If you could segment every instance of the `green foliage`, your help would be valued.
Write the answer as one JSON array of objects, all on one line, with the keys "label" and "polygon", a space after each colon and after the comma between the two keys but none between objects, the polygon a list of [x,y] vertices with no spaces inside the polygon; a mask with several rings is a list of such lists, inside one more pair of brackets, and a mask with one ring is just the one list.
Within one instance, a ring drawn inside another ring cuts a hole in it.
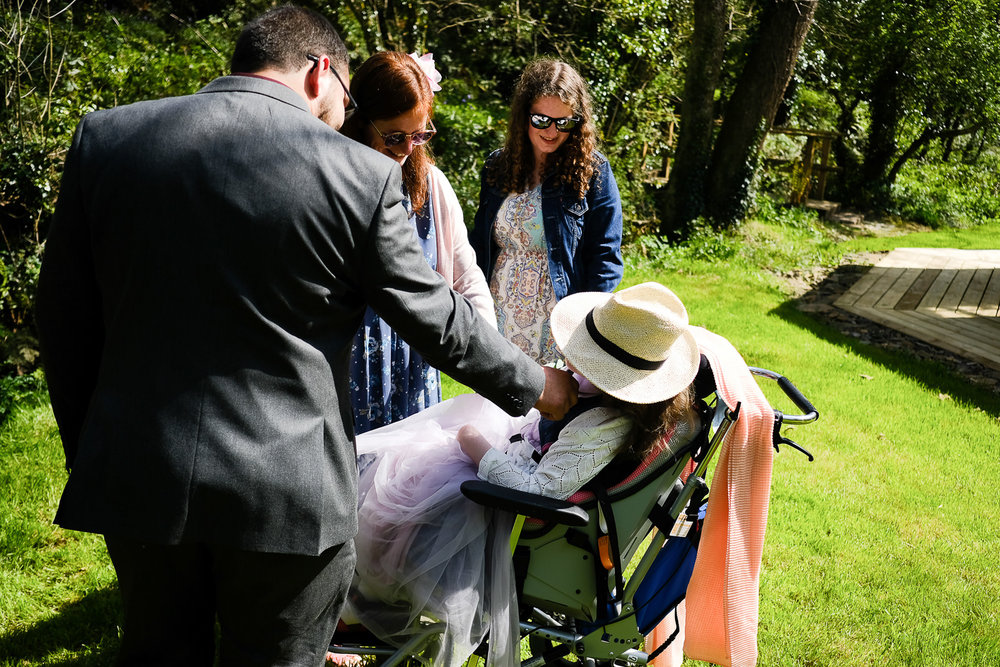
[{"label": "green foliage", "polygon": [[16,42],[17,49],[4,50],[6,72],[2,78],[7,94],[2,125],[5,169],[3,207],[8,216],[36,221],[50,213],[57,184],[57,170],[78,120],[87,112],[151,98],[190,93],[226,70],[234,28],[221,18],[210,18],[195,24],[175,23],[169,31],[139,16],[115,16],[103,11],[64,12],[51,21],[39,11],[27,14],[5,4],[3,22],[13,27],[7,38]]},{"label": "green foliage", "polygon": [[664,272],[676,270],[683,259],[683,252],[682,248],[657,235],[650,234],[637,237],[634,242],[625,247],[624,253],[626,274]]},{"label": "green foliage", "polygon": [[787,124],[792,127],[814,130],[831,131],[836,131],[839,111],[836,105],[836,101],[828,90],[814,88],[807,85],[796,85],[791,114],[793,121]]},{"label": "green foliage", "polygon": [[[39,362],[38,344],[33,332],[34,293],[40,262],[39,247],[31,244],[24,244],[11,250],[0,249],[0,423],[5,414],[18,398],[21,389],[32,388],[33,371],[37,371]],[[9,375],[12,383],[9,387],[4,384]]]},{"label": "green foliage", "polygon": [[463,92],[460,82],[445,82],[445,87],[435,104],[435,124],[439,132],[433,144],[436,161],[447,175],[467,216],[466,222],[471,226],[472,217],[478,206],[481,170],[487,155],[501,146],[506,123],[506,109],[490,110],[474,99],[473,92]]},{"label": "green foliage", "polygon": [[0,32],[8,47],[0,51],[0,80],[6,93],[0,120],[0,334],[0,375],[7,372],[24,373],[34,367],[33,302],[43,239],[55,204],[61,165],[77,122],[90,111],[151,98],[191,93],[226,70],[235,28],[223,18],[211,17],[192,24],[167,15],[165,25],[136,14],[114,15],[103,10],[76,6],[57,13],[46,3],[25,4],[4,2],[0,7]]},{"label": "green foliage", "polygon": [[788,202],[793,199],[797,187],[801,186],[800,181],[803,171],[803,153],[807,139],[803,136],[774,133],[766,135],[762,146],[760,158],[765,167],[758,172],[755,182],[756,186],[755,191]]},{"label": "green foliage", "polygon": [[[433,6],[407,0],[376,4],[348,1],[304,3],[332,17],[347,40],[356,64],[376,48],[432,51],[446,80],[437,100],[436,124],[441,131],[433,146],[439,165],[451,179],[469,222],[476,207],[482,162],[502,141],[512,88],[526,61],[543,54],[563,58],[578,67],[591,87],[603,145],[622,191],[626,240],[646,259],[673,264],[713,258],[742,261],[741,236],[722,234],[701,223],[694,226],[690,245],[674,247],[643,235],[658,227],[658,199],[664,187],[649,182],[649,168],[673,150],[667,135],[682,95],[688,43],[693,32],[691,0],[593,0],[558,6],[539,0],[489,0],[475,4],[450,0]],[[4,90],[0,129],[0,375],[30,373],[38,359],[32,330],[34,289],[41,247],[57,194],[60,168],[77,121],[89,111],[151,98],[191,93],[226,70],[232,43],[244,21],[274,4],[271,0],[62,3],[0,1],[0,82]],[[792,126],[845,133],[835,159],[845,172],[831,181],[830,191],[847,203],[860,187],[858,162],[871,148],[877,76],[883,63],[892,59],[902,78],[894,89],[901,120],[893,132],[897,156],[927,128],[940,132],[982,121],[979,131],[955,139],[956,157],[972,163],[982,154],[980,167],[936,163],[944,156],[935,142],[914,153],[890,192],[892,213],[931,225],[968,225],[997,216],[996,159],[990,156],[1000,137],[1000,41],[994,39],[999,0],[978,0],[957,5],[939,0],[911,5],[879,0],[862,3],[833,0],[822,2],[789,97]],[[726,59],[717,96],[720,102],[728,98],[752,42],[761,5],[735,1],[728,17]],[[789,173],[758,168],[755,183],[763,193],[781,200],[789,195]],[[787,159],[801,152],[801,141],[772,134],[765,147],[765,157]],[[757,225],[782,211],[764,201],[755,217]],[[768,251],[783,258],[782,247]]]},{"label": "green foliage", "polygon": [[[860,200],[883,204],[900,165],[918,155],[921,147],[952,132],[967,133],[996,124],[1000,114],[1000,42],[995,39],[1000,1],[986,0],[958,3],[942,0],[913,3],[876,0],[861,3],[844,0],[821,2],[818,19],[823,28],[812,32],[806,79],[830,91],[839,106],[838,131],[845,132],[843,152],[856,151],[863,156],[862,170],[854,174],[854,192],[846,193]],[[859,125],[856,114],[867,112],[869,121],[864,133],[854,131]]]},{"label": "green foliage", "polygon": [[33,311],[34,292],[41,261],[40,246],[28,243],[9,249],[0,249],[0,326],[5,324],[17,330],[29,325]]},{"label": "green foliage", "polygon": [[25,407],[44,404],[46,402],[45,391],[46,386],[44,376],[40,368],[25,375],[14,375],[6,376],[0,375],[0,426],[16,407]]},{"label": "green foliage", "polygon": [[627,273],[632,269],[643,271],[674,270],[684,270],[684,267],[701,262],[740,262],[741,235],[733,230],[718,230],[708,220],[701,218],[692,223],[690,234],[682,244],[672,243],[658,236],[648,235],[640,237],[628,247]]},{"label": "green foliage", "polygon": [[647,156],[665,154],[670,148],[667,143],[668,125],[673,121],[683,85],[681,68],[684,33],[690,30],[687,3],[668,2],[664,0],[615,0],[594,10],[595,19],[591,35],[575,40],[576,59],[583,74],[590,83],[595,105],[596,122],[602,132],[603,150],[608,156],[621,193],[626,238],[634,233],[633,227],[655,221],[655,201],[647,193],[645,167]]},{"label": "green foliage", "polygon": [[723,231],[715,228],[711,222],[704,219],[699,219],[692,224],[690,234],[684,245],[686,255],[688,259],[696,261],[726,261],[731,260],[739,254],[739,242],[738,235],[730,231]]},{"label": "green foliage", "polygon": [[835,247],[826,228],[821,224],[816,213],[807,209],[777,204],[769,198],[759,197],[756,210],[742,228],[741,255],[749,266],[755,266],[778,276],[785,276],[801,267],[828,266],[837,261]]},{"label": "green foliage", "polygon": [[769,197],[757,197],[754,209],[743,225],[736,229],[720,230],[704,219],[698,219],[692,226],[690,236],[682,243],[671,243],[657,236],[647,235],[637,239],[627,247],[626,274],[645,274],[663,272],[687,273],[706,263],[726,266],[742,275],[746,280],[777,285],[779,278],[803,266],[828,266],[836,261],[836,248],[830,234],[813,211],[779,204]]},{"label": "green foliage", "polygon": [[[361,45],[362,57],[376,48],[432,51],[445,79],[438,103],[438,119],[472,115],[466,133],[458,133],[459,146],[454,149],[444,141],[444,132],[434,144],[442,168],[452,179],[464,205],[472,200],[472,181],[478,189],[478,170],[487,154],[499,146],[508,104],[516,80],[528,60],[538,56],[555,56],[574,64],[590,84],[595,103],[595,118],[602,135],[602,148],[612,163],[623,197],[626,220],[651,217],[651,208],[646,201],[640,164],[645,154],[665,150],[665,123],[673,111],[665,101],[676,99],[680,86],[677,51],[688,22],[687,4],[657,0],[620,0],[555,6],[536,0],[493,0],[479,4],[448,2],[430,20],[406,2],[377,6],[348,2],[338,14],[344,33]],[[423,28],[400,32],[395,26],[402,15]],[[471,137],[471,130],[486,131],[483,137]],[[476,163],[476,179],[471,179],[470,163]],[[488,119],[485,127],[477,122],[476,115]],[[477,157],[465,152],[484,148]],[[458,165],[451,165],[450,158],[459,157]]]},{"label": "green foliage", "polygon": [[981,164],[972,165],[959,163],[923,162],[910,163],[901,171],[892,191],[894,213],[905,219],[936,228],[943,227],[967,227],[980,224],[987,220],[1000,218],[1000,155],[992,154]]},{"label": "green foliage", "polygon": [[824,235],[817,228],[818,221],[816,212],[799,207],[794,207],[783,205],[771,198],[761,197],[756,200],[756,207],[751,213],[751,219],[764,224],[786,228],[790,230],[806,231],[810,234],[813,240],[818,240]]}]

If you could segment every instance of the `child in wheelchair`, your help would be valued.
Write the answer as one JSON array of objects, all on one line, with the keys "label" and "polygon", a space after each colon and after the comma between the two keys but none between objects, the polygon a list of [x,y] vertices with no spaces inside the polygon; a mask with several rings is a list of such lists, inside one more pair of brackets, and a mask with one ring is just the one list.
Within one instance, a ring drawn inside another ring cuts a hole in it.
[{"label": "child in wheelchair", "polygon": [[684,306],[674,293],[658,283],[645,283],[614,293],[579,293],[560,300],[552,314],[551,325],[556,344],[580,384],[580,402],[563,421],[550,423],[535,412],[513,419],[477,395],[459,396],[399,422],[359,436],[359,533],[356,539],[358,558],[355,580],[343,620],[360,623],[383,640],[401,646],[430,623],[444,624],[432,663],[438,665],[461,664],[489,632],[491,664],[518,663],[516,598],[509,541],[511,517],[466,500],[458,489],[463,481],[479,478],[502,486],[560,499],[568,498],[613,462],[641,461],[654,446],[688,441],[697,421],[691,387],[701,358]]}]

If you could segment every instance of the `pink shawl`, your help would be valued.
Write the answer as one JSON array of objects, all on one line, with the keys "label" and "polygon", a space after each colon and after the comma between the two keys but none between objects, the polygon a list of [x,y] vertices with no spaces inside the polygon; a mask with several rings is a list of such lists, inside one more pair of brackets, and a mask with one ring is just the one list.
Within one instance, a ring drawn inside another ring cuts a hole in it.
[{"label": "pink shawl", "polygon": [[[711,485],[707,513],[693,574],[686,593],[684,627],[684,652],[688,657],[730,667],[749,667],[757,664],[757,646],[759,574],[768,512],[773,451],[772,447],[773,411],[737,350],[725,339],[702,328],[692,327],[701,351],[711,363],[719,397],[730,407],[741,404],[739,417],[724,441]],[[680,664],[679,651],[668,652],[653,662],[658,666]],[[650,637],[650,649],[670,633],[667,628],[656,627]],[[661,624],[673,625],[672,613]]]},{"label": "pink shawl", "polygon": [[757,660],[757,645],[759,577],[769,503],[773,451],[772,447],[773,411],[737,350],[725,339],[704,329],[692,327],[702,352],[709,359],[716,382],[718,395],[731,407],[741,403],[739,418],[724,441],[711,486],[707,514],[694,571],[687,592],[684,652],[690,657],[732,667],[754,666]]}]

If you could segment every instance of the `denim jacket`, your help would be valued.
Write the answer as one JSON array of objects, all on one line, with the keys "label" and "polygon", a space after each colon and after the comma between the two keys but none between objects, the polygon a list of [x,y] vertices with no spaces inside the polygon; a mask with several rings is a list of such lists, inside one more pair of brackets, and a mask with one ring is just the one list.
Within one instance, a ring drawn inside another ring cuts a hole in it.
[{"label": "denim jacket", "polygon": [[[549,273],[557,300],[575,292],[592,291],[612,292],[623,276],[623,263],[621,254],[622,214],[619,190],[607,159],[599,153],[595,153],[598,164],[584,199],[580,200],[548,179],[541,186],[543,224],[548,251]],[[477,262],[490,282],[499,248],[493,239],[493,227],[500,208],[507,194],[486,182],[487,168],[498,153],[494,152],[488,159],[482,173],[479,205],[469,240],[476,253]]]}]

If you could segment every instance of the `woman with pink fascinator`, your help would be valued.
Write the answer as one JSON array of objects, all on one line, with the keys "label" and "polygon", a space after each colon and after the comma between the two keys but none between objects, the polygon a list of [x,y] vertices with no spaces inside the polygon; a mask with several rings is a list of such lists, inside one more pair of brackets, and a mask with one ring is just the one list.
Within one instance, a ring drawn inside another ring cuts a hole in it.
[{"label": "woman with pink fascinator", "polygon": [[[429,265],[438,272],[455,291],[463,295],[489,323],[496,325],[493,300],[469,242],[461,208],[450,182],[435,165],[428,144],[436,132],[433,122],[434,91],[440,90],[441,75],[435,70],[431,53],[420,56],[388,51],[374,54],[366,60],[352,77],[350,90],[357,107],[343,125],[341,132],[398,162],[402,168],[404,200],[420,246]],[[369,308],[352,348],[350,385],[356,434],[395,422],[441,401],[440,374]],[[400,244],[414,241],[411,237],[398,239]]]}]

